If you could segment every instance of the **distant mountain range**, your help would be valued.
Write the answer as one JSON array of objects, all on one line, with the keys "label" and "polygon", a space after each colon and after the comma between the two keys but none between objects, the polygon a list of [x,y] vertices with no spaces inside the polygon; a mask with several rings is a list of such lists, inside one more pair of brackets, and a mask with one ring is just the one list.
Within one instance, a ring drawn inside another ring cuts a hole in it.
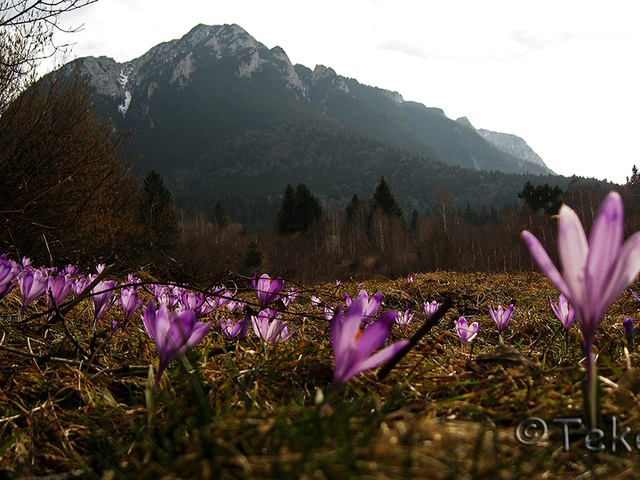
[{"label": "distant mountain range", "polygon": [[399,93],[360,84],[357,80],[339,76],[333,69],[319,65],[312,69],[291,63],[282,47],[267,48],[237,25],[208,26],[199,24],[182,38],[157,45],[139,58],[121,64],[107,57],[79,58],[62,67],[66,76],[80,71],[95,90],[94,101],[101,111],[115,120],[117,127],[141,132],[133,137],[129,148],[140,174],[153,169],[161,173],[182,208],[210,212],[217,200],[221,200],[232,218],[250,228],[271,228],[285,184],[305,182],[328,210],[342,210],[355,192],[363,198],[369,197],[380,177],[385,174],[405,210],[416,208],[421,214],[432,205],[436,189],[445,185],[457,206],[500,206],[513,201],[527,179],[535,183],[546,181],[566,187],[568,179],[556,176],[520,137],[475,129],[467,119],[451,120],[439,109],[404,100]]}]

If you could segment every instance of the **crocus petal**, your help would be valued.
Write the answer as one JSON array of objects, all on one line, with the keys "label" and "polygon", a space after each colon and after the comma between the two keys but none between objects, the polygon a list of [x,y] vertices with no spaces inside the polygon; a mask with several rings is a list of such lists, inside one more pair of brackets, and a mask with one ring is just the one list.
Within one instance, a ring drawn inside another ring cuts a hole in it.
[{"label": "crocus petal", "polygon": [[383,295],[381,292],[378,292],[369,300],[364,312],[364,315],[370,319],[372,319],[377,313],[381,306]]},{"label": "crocus petal", "polygon": [[350,369],[345,372],[344,377],[348,379],[353,377],[365,371],[373,368],[392,357],[410,342],[406,340],[399,341],[384,348],[375,353],[356,364]]},{"label": "crocus petal", "polygon": [[[362,298],[356,298],[347,310],[342,321],[342,325],[339,332],[337,344],[334,344],[334,352],[337,350],[343,352],[347,352],[356,340],[356,335],[358,334],[362,320],[366,300]],[[341,320],[335,316],[333,321],[336,322]]]},{"label": "crocus petal", "polygon": [[605,199],[597,214],[590,233],[588,245],[589,252],[587,264],[587,274],[590,276],[600,276],[617,262],[623,240],[624,220],[624,213],[621,197],[613,192]]},{"label": "crocus petal", "polygon": [[576,213],[570,208],[565,205],[560,209],[558,227],[558,246],[561,265],[563,270],[564,280],[568,288],[568,292],[563,292],[572,302],[577,304],[582,303],[587,299],[587,294],[585,285],[586,275],[586,265],[589,249],[585,233],[581,223]]},{"label": "crocus petal", "polygon": [[632,283],[640,271],[640,232],[637,232],[626,241],[622,247],[614,269],[610,274],[606,287],[600,294],[600,299],[598,311],[604,312],[627,287],[628,285]]},{"label": "crocus petal", "polygon": [[618,261],[620,257],[620,251],[623,240],[624,216],[622,201],[619,195],[611,193],[607,196],[597,215],[589,237],[589,252],[587,262],[587,293],[592,299],[594,295],[601,295],[604,289],[608,284]]},{"label": "crocus petal", "polygon": [[527,230],[522,230],[521,235],[527,246],[532,256],[545,276],[566,296],[570,295],[569,287],[552,261],[544,248],[537,238]]},{"label": "crocus petal", "polygon": [[186,343],[186,347],[185,351],[191,349],[201,341],[206,335],[211,327],[212,323],[211,321],[206,323],[202,322],[196,322]]},{"label": "crocus petal", "polygon": [[383,314],[378,320],[374,322],[366,329],[355,343],[355,349],[356,353],[353,358],[354,362],[359,362],[380,346],[385,339],[389,337],[389,333],[390,329],[398,315],[397,311],[392,310]]}]

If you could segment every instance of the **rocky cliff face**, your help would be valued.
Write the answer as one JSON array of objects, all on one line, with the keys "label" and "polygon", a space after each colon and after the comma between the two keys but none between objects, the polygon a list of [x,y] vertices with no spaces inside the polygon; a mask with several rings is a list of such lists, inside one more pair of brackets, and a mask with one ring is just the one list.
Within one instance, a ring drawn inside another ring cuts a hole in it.
[{"label": "rocky cliff face", "polygon": [[233,74],[239,78],[250,78],[267,64],[277,68],[291,90],[304,97],[306,88],[283,49],[279,47],[269,49],[256,40],[238,25],[207,26],[202,24],[195,27],[182,38],[157,45],[141,57],[120,64],[107,57],[88,57],[72,62],[74,68],[79,68],[89,79],[97,94],[110,98],[117,103],[117,111],[124,117],[135,95],[150,98],[161,85],[161,79],[170,85],[177,85],[182,88],[188,86],[192,75],[204,61],[214,58],[218,60],[233,59],[236,63]]},{"label": "rocky cliff face", "polygon": [[[511,134],[496,132],[484,129],[476,129],[466,117],[462,117],[455,120],[459,124],[474,130],[486,140],[502,151],[511,155],[525,162],[531,163],[548,169],[541,157],[527,144],[525,140],[518,136]],[[553,173],[550,169],[548,173]]]},{"label": "rocky cliff face", "polygon": [[529,162],[546,167],[544,162],[522,138],[515,135],[491,131],[483,129],[477,129],[479,134],[488,141],[502,150],[516,157]]}]

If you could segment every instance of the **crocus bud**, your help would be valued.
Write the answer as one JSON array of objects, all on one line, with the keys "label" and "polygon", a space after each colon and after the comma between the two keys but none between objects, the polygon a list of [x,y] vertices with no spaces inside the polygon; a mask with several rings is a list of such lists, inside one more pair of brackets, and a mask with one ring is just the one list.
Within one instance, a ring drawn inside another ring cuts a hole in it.
[{"label": "crocus bud", "polygon": [[633,321],[631,317],[626,317],[628,318],[623,319],[623,329],[627,342],[629,349],[633,348],[634,344],[634,330]]}]

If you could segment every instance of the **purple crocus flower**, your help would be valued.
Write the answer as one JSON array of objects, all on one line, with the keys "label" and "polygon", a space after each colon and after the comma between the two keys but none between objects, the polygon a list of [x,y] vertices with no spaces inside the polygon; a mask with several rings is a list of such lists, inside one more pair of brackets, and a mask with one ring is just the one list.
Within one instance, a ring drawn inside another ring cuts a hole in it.
[{"label": "purple crocus flower", "polygon": [[73,277],[77,275],[79,272],[79,270],[77,266],[70,264],[63,268],[63,273],[69,276],[69,277]]},{"label": "purple crocus flower", "polygon": [[634,329],[633,320],[630,316],[622,320],[623,326],[623,331],[628,344],[629,348],[633,348],[634,344]]},{"label": "purple crocus flower", "polygon": [[560,294],[558,298],[558,305],[554,304],[550,296],[549,300],[550,304],[553,311],[556,316],[560,321],[564,327],[565,331],[568,331],[573,323],[575,318],[575,309],[571,306],[570,306],[566,298],[563,294]]},{"label": "purple crocus flower", "polygon": [[47,304],[49,309],[54,308],[54,302],[56,306],[61,305],[71,292],[71,289],[74,282],[69,275],[61,274],[55,277],[49,277],[47,280],[47,284],[46,291],[51,293],[47,295]]},{"label": "purple crocus flower", "polygon": [[139,298],[139,292],[137,288],[132,286],[133,287],[125,287],[121,289],[120,296],[120,304],[123,310],[124,316],[124,323],[128,322],[133,313],[142,307],[143,300]]},{"label": "purple crocus flower", "polygon": [[362,289],[359,293],[356,299],[352,300],[347,293],[344,293],[345,304],[348,309],[354,301],[359,299],[365,301],[365,307],[363,315],[363,322],[366,324],[371,323],[381,306],[383,296],[382,292],[378,292],[369,299],[367,291]]},{"label": "purple crocus flower", "polygon": [[18,283],[21,295],[22,302],[21,319],[24,315],[26,308],[31,302],[44,295],[46,291],[47,281],[46,277],[40,270],[36,270],[32,268],[24,268],[18,278]]},{"label": "purple crocus flower", "polygon": [[558,215],[558,245],[560,262],[563,269],[562,276],[541,244],[534,235],[527,231],[522,231],[522,236],[538,266],[547,277],[570,302],[573,306],[585,341],[586,357],[588,404],[590,408],[590,426],[595,429],[596,421],[596,369],[592,351],[595,333],[604,313],[616,299],[632,282],[640,271],[640,232],[635,233],[624,244],[624,215],[622,199],[617,192],[610,192],[604,200],[595,218],[588,241],[578,215],[570,208],[563,204]]},{"label": "purple crocus flower", "polygon": [[332,341],[335,363],[335,369],[332,383],[330,389],[334,390],[358,374],[375,367],[390,358],[407,345],[409,341],[400,341],[374,352],[389,335],[390,331],[398,316],[397,311],[390,311],[385,313],[378,319],[370,324],[364,332],[359,329],[365,317],[365,311],[368,305],[367,299],[362,296],[358,296],[347,309],[343,319],[343,311],[341,306],[336,308],[332,323]]},{"label": "purple crocus flower", "polygon": [[403,332],[404,332],[409,324],[412,320],[414,316],[414,314],[409,312],[411,311],[410,310],[406,310],[403,314],[403,312],[398,312],[398,316],[396,320],[396,322],[399,326]]},{"label": "purple crocus flower", "polygon": [[244,303],[241,301],[231,300],[230,302],[226,304],[227,310],[230,312],[236,311],[234,310],[242,311],[244,307]]},{"label": "purple crocus flower", "polygon": [[190,291],[183,291],[179,299],[182,304],[182,310],[190,310],[195,311],[202,307],[206,300],[204,296],[200,292]]},{"label": "purple crocus flower", "polygon": [[423,305],[426,316],[429,318],[434,315],[440,306],[440,304],[435,301],[434,301],[430,303],[424,301],[424,305]]},{"label": "purple crocus flower", "polygon": [[295,302],[296,299],[298,298],[299,294],[295,289],[295,288],[292,287],[288,289],[287,293],[282,299],[282,301],[285,307],[288,307]]},{"label": "purple crocus flower", "polygon": [[494,321],[498,329],[499,334],[502,342],[502,334],[507,325],[510,321],[513,315],[514,305],[512,304],[505,310],[503,310],[503,307],[499,304],[496,310],[493,310],[491,306],[488,307],[490,315]]},{"label": "purple crocus flower", "polygon": [[231,298],[232,294],[226,290],[223,286],[217,286],[212,289],[212,296],[207,296],[207,303],[210,308],[206,313],[210,313],[214,310],[226,305],[228,306],[232,301]]},{"label": "purple crocus flower", "polygon": [[246,315],[244,318],[238,321],[234,324],[233,320],[229,319],[225,321],[226,320],[220,320],[220,325],[224,333],[228,338],[233,339],[240,339],[245,338],[248,332],[248,328],[251,322],[250,315]]},{"label": "purple crocus flower", "polygon": [[460,317],[455,323],[455,328],[458,335],[465,346],[476,338],[480,328],[480,326],[477,322],[473,322],[470,326],[468,322],[465,317]]},{"label": "purple crocus flower", "polygon": [[0,256],[0,299],[4,298],[9,293],[15,288],[16,284],[14,281],[18,276],[22,270],[21,266],[15,262],[7,259],[5,253]]},{"label": "purple crocus flower", "polygon": [[251,316],[253,329],[257,336],[268,343],[280,343],[286,341],[292,337],[295,332],[288,333],[286,326],[288,322],[283,322],[277,311],[268,309],[265,309],[259,312],[258,316]]},{"label": "purple crocus flower", "polygon": [[116,283],[115,281],[110,280],[108,281],[100,281],[91,291],[92,295],[91,297],[94,310],[94,320],[92,326],[92,331],[96,327],[98,320],[110,309],[113,304],[111,300]]},{"label": "purple crocus flower", "polygon": [[257,280],[257,272],[252,279],[252,287],[258,300],[259,305],[264,308],[278,299],[278,295],[281,291],[284,285],[284,280],[280,277],[272,280],[267,274],[264,274]]},{"label": "purple crocus flower", "polygon": [[334,316],[335,310],[331,307],[327,305],[324,305],[323,312],[324,310],[324,317],[326,321],[326,326],[329,327]]},{"label": "purple crocus flower", "polygon": [[409,285],[413,285],[415,281],[415,278],[412,276],[410,275],[407,277],[407,281]]},{"label": "purple crocus flower", "polygon": [[22,271],[22,267],[15,262],[6,258],[6,254],[2,254],[0,257],[0,285],[4,285],[10,283],[17,278],[18,274]]},{"label": "purple crocus flower", "polygon": [[180,313],[172,312],[162,303],[156,312],[154,300],[150,300],[148,305],[143,310],[142,321],[149,336],[157,345],[159,356],[159,363],[157,375],[153,389],[157,390],[161,376],[165,368],[174,360],[200,342],[210,329],[212,322],[205,323],[197,321],[194,312],[187,310]]},{"label": "purple crocus flower", "polygon": [[80,295],[86,288],[91,282],[91,280],[80,275],[81,276],[79,276],[73,280],[72,289],[73,292],[76,297]]},{"label": "purple crocus flower", "polygon": [[9,283],[2,285],[0,285],[0,299],[4,298],[6,296],[15,288],[16,284],[12,282],[13,283]]}]

